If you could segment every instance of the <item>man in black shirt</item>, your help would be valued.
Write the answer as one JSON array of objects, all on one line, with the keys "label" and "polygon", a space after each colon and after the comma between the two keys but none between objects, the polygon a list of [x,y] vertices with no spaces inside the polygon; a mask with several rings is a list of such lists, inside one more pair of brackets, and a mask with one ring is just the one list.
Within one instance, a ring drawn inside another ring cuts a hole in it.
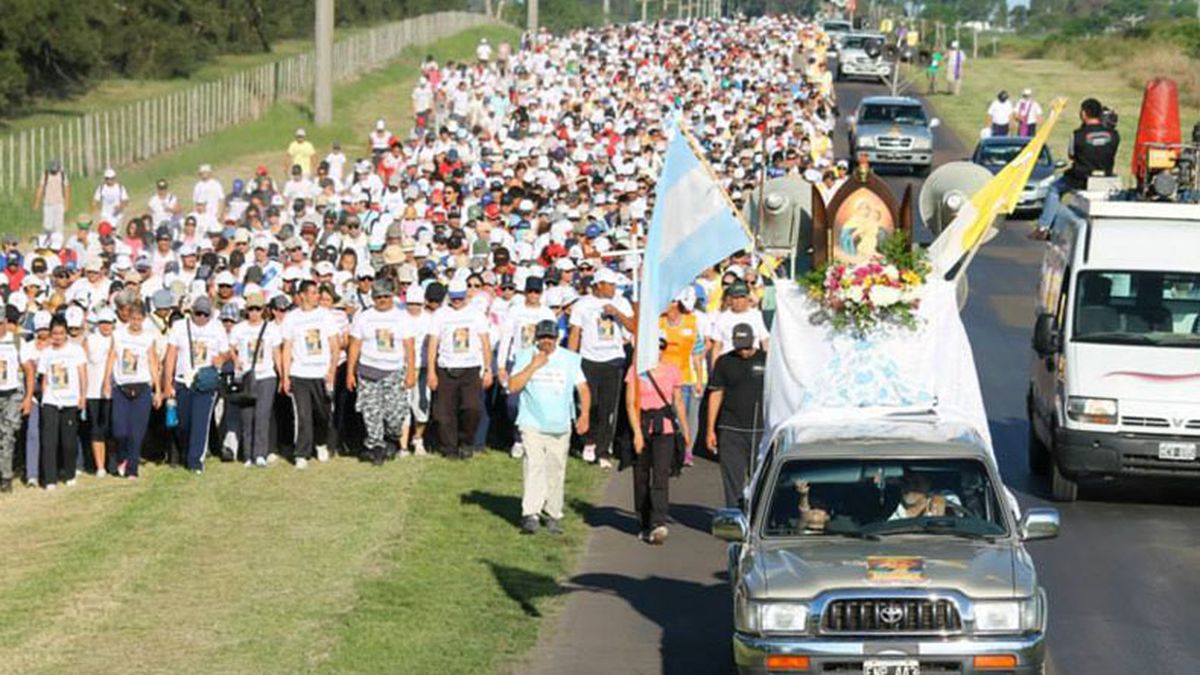
[{"label": "man in black shirt", "polygon": [[1072,164],[1057,181],[1052,184],[1047,193],[1043,210],[1038,223],[1038,231],[1044,234],[1049,232],[1062,200],[1062,195],[1066,192],[1086,189],[1088,178],[1094,175],[1112,176],[1114,163],[1120,140],[1118,130],[1102,121],[1103,107],[1099,101],[1093,98],[1087,98],[1081,104],[1080,112],[1081,126],[1073,132],[1068,151]]},{"label": "man in black shirt", "polygon": [[754,328],[748,323],[740,323],[733,327],[731,340],[734,350],[721,356],[716,362],[709,385],[710,391],[708,404],[707,445],[718,455],[722,475],[726,507],[739,507],[748,477],[751,457],[761,440],[763,427],[763,386],[765,371],[766,354],[758,349]]}]

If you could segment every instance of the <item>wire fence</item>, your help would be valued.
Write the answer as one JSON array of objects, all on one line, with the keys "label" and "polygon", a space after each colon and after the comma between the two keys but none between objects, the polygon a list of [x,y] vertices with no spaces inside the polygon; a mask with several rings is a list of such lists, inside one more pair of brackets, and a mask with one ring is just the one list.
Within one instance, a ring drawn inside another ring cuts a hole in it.
[{"label": "wire fence", "polygon": [[[97,176],[109,167],[116,168],[145,160],[234,125],[260,118],[278,102],[304,100],[311,96],[315,82],[315,58],[312,50],[170,94],[141,100],[114,109],[84,114],[66,121],[0,136],[0,192],[10,194],[35,187],[51,159],[59,159],[70,176]],[[425,45],[462,31],[496,22],[483,14],[442,11],[380,26],[335,42],[333,54],[334,79],[341,82],[385,65],[410,47]]]}]

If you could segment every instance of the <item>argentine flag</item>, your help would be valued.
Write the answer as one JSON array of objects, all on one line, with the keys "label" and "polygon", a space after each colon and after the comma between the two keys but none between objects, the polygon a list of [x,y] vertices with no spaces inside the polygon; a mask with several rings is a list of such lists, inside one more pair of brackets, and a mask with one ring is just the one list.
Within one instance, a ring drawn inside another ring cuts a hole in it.
[{"label": "argentine flag", "polygon": [[734,212],[723,190],[691,148],[683,131],[676,129],[669,143],[663,171],[657,183],[655,204],[649,228],[643,262],[643,276],[641,281],[636,364],[639,373],[650,370],[658,364],[659,316],[677,294],[694,281],[702,271],[736,251],[751,247],[752,240]]}]

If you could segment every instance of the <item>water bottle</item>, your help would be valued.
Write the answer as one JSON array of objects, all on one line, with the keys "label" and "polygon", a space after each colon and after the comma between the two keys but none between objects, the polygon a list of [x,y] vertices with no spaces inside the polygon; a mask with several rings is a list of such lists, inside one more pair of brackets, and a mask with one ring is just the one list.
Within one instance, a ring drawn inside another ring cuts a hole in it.
[{"label": "water bottle", "polygon": [[178,412],[176,399],[172,397],[166,400],[165,424],[167,428],[176,428],[179,424]]}]

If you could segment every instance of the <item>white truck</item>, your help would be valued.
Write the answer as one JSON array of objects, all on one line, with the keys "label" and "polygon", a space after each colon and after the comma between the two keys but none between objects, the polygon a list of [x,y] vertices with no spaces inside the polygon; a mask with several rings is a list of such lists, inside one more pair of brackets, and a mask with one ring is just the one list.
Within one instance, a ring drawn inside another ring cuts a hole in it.
[{"label": "white truck", "polygon": [[1076,499],[1079,479],[1127,476],[1200,478],[1200,254],[1200,203],[1114,199],[1101,191],[1075,193],[1058,212],[1044,257],[1035,323],[1028,400],[1030,469],[1051,474],[1052,497],[1063,502]]}]

